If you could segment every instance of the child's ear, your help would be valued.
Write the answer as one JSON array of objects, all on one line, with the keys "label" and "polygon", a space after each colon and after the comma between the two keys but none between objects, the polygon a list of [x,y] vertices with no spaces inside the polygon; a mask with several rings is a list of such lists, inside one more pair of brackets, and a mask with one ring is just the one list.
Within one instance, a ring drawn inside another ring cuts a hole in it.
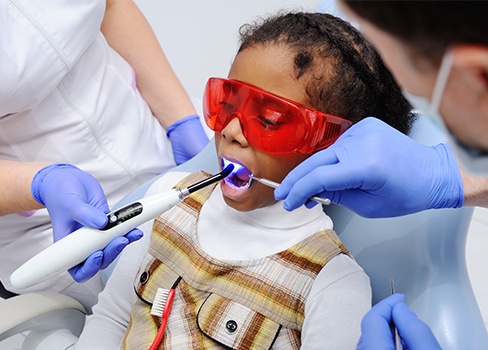
[{"label": "child's ear", "polygon": [[453,69],[459,70],[466,79],[466,82],[476,91],[484,90],[488,91],[488,46],[468,45],[458,45],[452,48],[453,60]]}]

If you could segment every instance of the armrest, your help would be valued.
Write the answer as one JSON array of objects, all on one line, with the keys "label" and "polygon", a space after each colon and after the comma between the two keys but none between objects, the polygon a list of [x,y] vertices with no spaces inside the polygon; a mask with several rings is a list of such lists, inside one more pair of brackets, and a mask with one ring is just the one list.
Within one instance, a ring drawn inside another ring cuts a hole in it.
[{"label": "armrest", "polygon": [[61,294],[46,292],[40,292],[38,293],[29,293],[13,297],[0,302],[0,341],[22,332],[33,330],[43,332],[58,329],[64,329],[68,330],[76,336],[79,336],[84,326],[86,311],[80,303],[72,298]]}]

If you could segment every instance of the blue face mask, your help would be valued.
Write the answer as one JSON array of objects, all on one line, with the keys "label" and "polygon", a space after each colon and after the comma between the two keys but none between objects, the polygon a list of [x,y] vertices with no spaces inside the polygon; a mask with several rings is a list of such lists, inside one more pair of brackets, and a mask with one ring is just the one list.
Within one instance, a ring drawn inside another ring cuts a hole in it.
[{"label": "blue face mask", "polygon": [[448,141],[452,148],[461,167],[467,172],[478,175],[484,175],[488,176],[488,154],[484,154],[478,151],[465,146],[458,141],[448,130],[439,111],[440,105],[447,81],[448,80],[453,61],[453,55],[450,53],[446,53],[443,58],[441,65],[434,87],[432,95],[432,102],[426,97],[414,95],[405,90],[402,90],[403,95],[417,112],[425,114],[430,117],[435,124],[447,135]]}]

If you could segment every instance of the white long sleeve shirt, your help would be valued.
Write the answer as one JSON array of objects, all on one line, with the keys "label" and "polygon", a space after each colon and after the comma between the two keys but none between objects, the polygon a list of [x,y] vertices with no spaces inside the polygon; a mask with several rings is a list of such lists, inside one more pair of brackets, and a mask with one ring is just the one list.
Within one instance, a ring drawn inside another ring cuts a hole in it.
[{"label": "white long sleeve shirt", "polygon": [[[218,185],[208,200],[203,205],[197,228],[197,233],[200,246],[209,254],[218,259],[233,260],[250,260],[273,254],[288,248],[321,229],[332,228],[332,222],[318,206],[310,210],[303,207],[291,212],[284,211],[281,203],[246,213],[236,211],[225,205]],[[344,255],[339,255],[328,262],[315,280],[305,306],[305,319],[302,332],[302,349],[355,349],[360,335],[360,321],[371,305],[371,292],[369,278],[354,260]],[[93,315],[88,317],[84,330],[77,345],[76,350],[118,349],[129,322],[130,310],[137,297],[133,289],[134,279],[149,245],[149,238],[152,227],[152,220],[141,227],[145,234],[143,241],[132,244],[125,249],[95,307]],[[153,184],[146,195],[163,191],[170,188],[187,174],[174,172],[166,175]],[[275,220],[278,214],[281,220]]]},{"label": "white long sleeve shirt", "polygon": [[[28,162],[71,163],[91,174],[100,182],[111,206],[132,190],[149,179],[175,165],[170,142],[163,128],[154,116],[136,88],[135,75],[130,65],[109,46],[100,31],[106,1],[94,0],[73,1],[67,0],[0,0],[0,159]],[[76,284],[67,272],[25,290],[19,291],[12,287],[9,280],[10,274],[25,261],[52,243],[52,232],[48,212],[44,209],[26,215],[12,214],[0,217],[0,279],[7,288],[15,292],[41,290],[63,291],[77,298],[88,307],[95,301],[102,284],[95,286],[96,279],[90,281],[92,286]]]}]

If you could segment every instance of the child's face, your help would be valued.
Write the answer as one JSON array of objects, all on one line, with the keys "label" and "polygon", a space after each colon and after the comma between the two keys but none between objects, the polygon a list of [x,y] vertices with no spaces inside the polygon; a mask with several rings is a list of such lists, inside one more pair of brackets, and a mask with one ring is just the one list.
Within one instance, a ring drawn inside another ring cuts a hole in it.
[{"label": "child's face", "polygon": [[[242,81],[256,86],[281,96],[308,106],[304,87],[289,72],[293,71],[292,55],[282,46],[258,45],[244,50],[237,55],[231,67],[228,78]],[[245,169],[238,171],[237,175],[246,182],[250,172],[257,177],[266,178],[280,183],[290,171],[310,155],[295,153],[281,155],[271,154],[258,150],[249,144],[243,134],[239,120],[235,117],[221,132],[215,134],[215,139],[217,151],[220,160],[224,159],[242,165]],[[267,206],[275,202],[273,193],[274,189],[253,181],[250,186],[243,186],[239,187],[232,183],[239,180],[231,181],[236,177],[232,175],[221,182],[221,186],[225,202],[230,206],[239,211],[248,211]]]}]

